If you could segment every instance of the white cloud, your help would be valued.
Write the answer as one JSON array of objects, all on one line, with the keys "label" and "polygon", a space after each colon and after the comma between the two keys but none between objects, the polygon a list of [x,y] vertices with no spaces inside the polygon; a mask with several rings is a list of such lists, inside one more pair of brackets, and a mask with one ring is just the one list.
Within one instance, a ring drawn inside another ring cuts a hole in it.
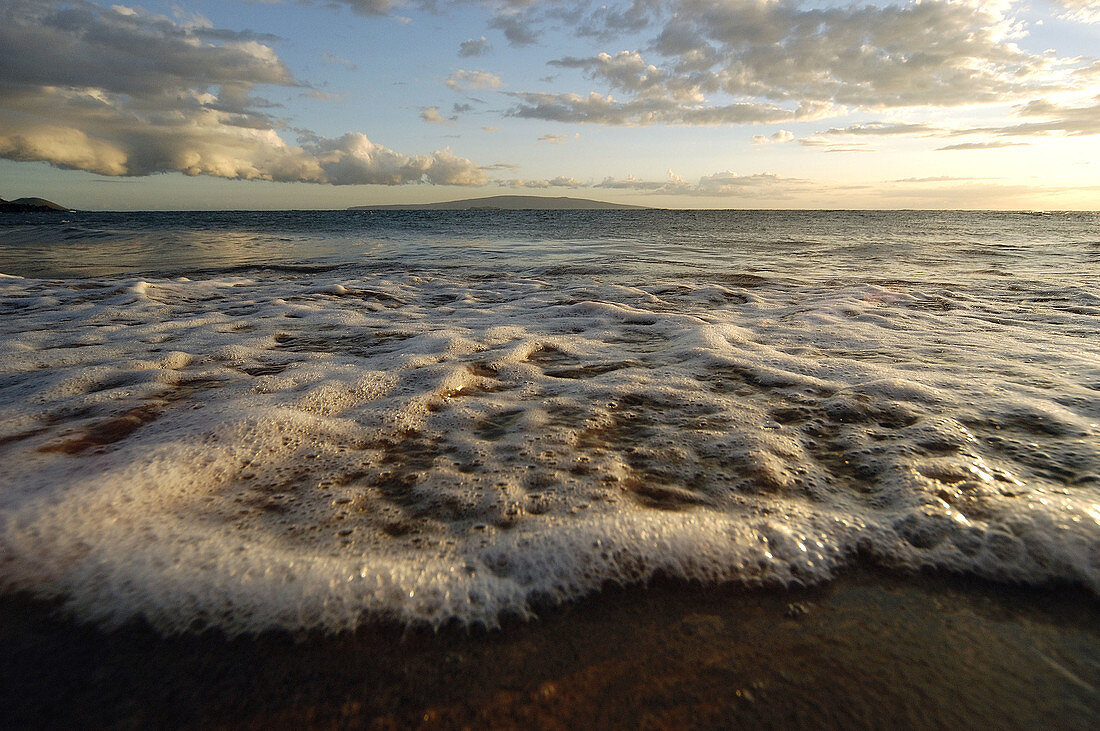
[{"label": "white cloud", "polygon": [[795,138],[794,134],[786,130],[780,130],[768,136],[762,134],[754,135],[752,141],[754,145],[762,145],[772,143],[785,143],[793,141]]},{"label": "white cloud", "polygon": [[301,97],[320,101],[337,101],[341,99],[341,95],[329,92],[322,91],[318,89],[310,89],[299,94]]},{"label": "white cloud", "polygon": [[1015,108],[1012,114],[1013,118],[1033,120],[996,126],[952,128],[925,123],[891,122],[873,122],[853,125],[842,128],[831,128],[820,132],[813,138],[799,140],[802,144],[813,145],[829,144],[820,137],[852,137],[918,136],[943,138],[976,135],[987,138],[981,141],[956,144],[942,149],[988,149],[1013,145],[991,138],[1053,136],[1088,136],[1100,134],[1100,95],[1091,102],[1079,105],[1063,104],[1043,99],[1032,100]]},{"label": "white cloud", "polygon": [[941,127],[924,123],[888,122],[871,122],[840,128],[831,128],[818,134],[834,136],[882,136],[905,135],[932,135],[944,133],[945,129]]},{"label": "white cloud", "polygon": [[682,180],[669,171],[669,180],[663,181],[647,180],[631,175],[621,178],[607,177],[600,183],[592,187],[619,190],[646,191],[651,192],[655,191],[668,192],[672,189],[680,187]]},{"label": "white cloud", "polygon": [[413,182],[455,185],[478,185],[486,182],[485,174],[468,160],[457,156],[447,149],[436,151],[429,155],[410,156],[398,153],[372,142],[362,134],[350,133],[335,139],[325,139],[307,146],[305,151],[312,160],[316,160],[321,172],[318,181],[337,185],[360,184],[396,185]]},{"label": "white cloud", "polygon": [[502,81],[497,75],[488,72],[465,70],[460,69],[452,73],[445,83],[450,88],[461,91],[466,91],[476,89],[490,89],[499,88],[504,85]]},{"label": "white cloud", "polygon": [[605,189],[638,191],[664,195],[668,194],[693,196],[783,199],[788,199],[798,194],[821,189],[821,184],[806,180],[779,176],[771,173],[741,174],[730,171],[725,171],[703,176],[695,183],[691,183],[669,169],[664,180],[649,180],[631,176],[620,179],[609,177],[592,187]]},{"label": "white cloud", "polygon": [[936,148],[939,151],[986,150],[1025,145],[1025,143],[1002,141],[983,141],[981,142],[973,142],[959,143]]},{"label": "white cloud", "polygon": [[537,179],[533,180],[523,179],[510,179],[494,180],[490,183],[503,187],[535,189],[545,189],[554,187],[569,188],[573,189],[578,188],[585,187],[584,183],[576,178],[563,176],[559,176],[551,179]]},{"label": "white cloud", "polygon": [[539,137],[537,141],[558,145],[563,145],[574,139],[579,137],[579,133],[571,136],[569,135],[552,133],[548,133]]},{"label": "white cloud", "polygon": [[956,182],[982,181],[991,179],[992,178],[974,177],[942,176],[932,176],[930,177],[897,179],[889,181],[883,181],[889,183],[920,184],[933,183]]},{"label": "white cloud", "polygon": [[1053,0],[1054,4],[1061,6],[1064,10],[1062,17],[1072,21],[1090,23],[1100,23],[1100,0]]},{"label": "white cloud", "polygon": [[438,107],[433,106],[420,109],[420,115],[422,120],[429,123],[447,123],[449,120],[442,115]]},{"label": "white cloud", "polygon": [[1064,135],[1073,136],[1100,135],[1100,95],[1089,104],[1078,106],[1055,103],[1048,100],[1034,100],[1016,109],[1015,116],[1029,118],[1039,118],[1042,120],[979,130],[1006,136]]},{"label": "white cloud", "polygon": [[771,173],[739,174],[729,171],[725,171],[702,177],[696,187],[699,194],[719,196],[762,197],[778,198],[813,189],[815,185],[809,180],[782,177]]},{"label": "white cloud", "polygon": [[263,110],[273,105],[252,93],[258,85],[304,86],[293,77],[270,47],[251,34],[216,29],[192,19],[185,23],[130,8],[108,9],[80,0],[0,0],[6,23],[0,24],[0,157],[22,161],[35,161],[112,176],[176,172],[241,179],[342,184],[420,182],[463,185],[484,183],[485,175],[475,164],[444,149],[425,155],[404,155],[377,144],[357,132],[329,139],[314,137],[299,146],[287,144],[278,133],[280,125]]}]

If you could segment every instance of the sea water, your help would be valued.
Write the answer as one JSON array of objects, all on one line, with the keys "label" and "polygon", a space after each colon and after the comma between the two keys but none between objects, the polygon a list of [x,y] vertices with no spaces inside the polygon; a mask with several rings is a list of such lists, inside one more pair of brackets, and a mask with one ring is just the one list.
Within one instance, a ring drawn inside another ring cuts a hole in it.
[{"label": "sea water", "polygon": [[140,616],[162,630],[348,629],[370,619],[495,625],[502,616],[656,576],[776,587],[823,582],[854,566],[945,571],[1012,583],[1069,583],[1100,594],[1100,215],[955,212],[710,212],[642,211],[145,213],[7,217],[0,224],[0,555],[0,590],[62,601],[80,618],[112,625]]}]

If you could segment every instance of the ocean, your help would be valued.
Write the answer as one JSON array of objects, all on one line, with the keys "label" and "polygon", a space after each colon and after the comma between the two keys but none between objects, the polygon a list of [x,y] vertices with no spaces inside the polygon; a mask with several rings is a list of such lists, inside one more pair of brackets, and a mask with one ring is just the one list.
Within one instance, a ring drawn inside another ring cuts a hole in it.
[{"label": "ocean", "polygon": [[56,603],[77,620],[111,629],[138,618],[162,634],[216,630],[230,637],[274,630],[340,632],[377,620],[427,627],[488,626],[615,586],[666,580],[755,587],[821,586],[848,572],[871,569],[904,578],[931,571],[1012,586],[1065,586],[1100,594],[1100,215],[1093,213],[684,211],[95,213],[6,217],[0,224],[0,590]]}]

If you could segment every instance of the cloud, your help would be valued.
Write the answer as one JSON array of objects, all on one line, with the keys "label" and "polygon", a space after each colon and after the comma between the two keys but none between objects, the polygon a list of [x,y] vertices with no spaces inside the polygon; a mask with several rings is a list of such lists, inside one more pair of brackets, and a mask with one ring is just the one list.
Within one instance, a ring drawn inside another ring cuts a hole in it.
[{"label": "cloud", "polygon": [[337,185],[366,184],[396,185],[414,182],[454,185],[479,185],[487,182],[483,171],[468,160],[457,156],[447,149],[436,151],[429,155],[410,156],[395,152],[372,142],[362,134],[350,133],[335,139],[326,139],[306,147],[305,151],[311,160],[316,160],[322,172],[317,181]]},{"label": "cloud", "polygon": [[1055,5],[1061,6],[1064,10],[1062,17],[1072,21],[1088,23],[1100,23],[1100,0],[1052,0]]},{"label": "cloud", "polygon": [[[594,3],[590,0],[473,0],[468,4],[478,4],[490,14],[488,27],[501,32],[510,45],[519,47],[537,44],[542,28],[549,23],[565,25],[578,35],[610,38],[624,32],[637,32],[651,24],[655,18],[664,14],[661,0],[628,0],[607,5]],[[325,0],[325,4],[335,6],[346,5],[358,14],[397,17],[393,14],[404,8],[414,8],[428,12],[441,12],[446,5],[438,0]],[[306,4],[319,3],[323,0],[297,0]],[[263,2],[275,2],[279,0],[257,0]],[[476,42],[476,38],[465,43]]]},{"label": "cloud", "polygon": [[632,0],[624,7],[601,5],[584,20],[583,27],[586,34],[604,38],[614,37],[623,33],[636,33],[652,25],[662,14],[662,0]]},{"label": "cloud", "polygon": [[532,45],[538,42],[538,37],[531,24],[526,22],[521,14],[509,13],[503,13],[491,19],[489,26],[494,29],[502,31],[510,45],[518,47]]},{"label": "cloud", "polygon": [[769,136],[759,134],[753,136],[752,141],[754,145],[762,145],[772,143],[785,143],[795,140],[794,134],[786,130],[780,130]]},{"label": "cloud", "polygon": [[732,171],[725,171],[703,176],[695,183],[691,183],[669,169],[663,181],[642,179],[634,176],[618,179],[609,177],[592,187],[606,189],[639,191],[654,194],[666,194],[717,197],[788,199],[800,193],[813,192],[822,188],[821,184],[802,179],[782,177],[771,173],[739,174]]},{"label": "cloud", "polygon": [[[608,40],[649,32],[649,40],[636,49],[556,58],[549,65],[582,72],[596,87],[548,95],[522,92],[506,116],[564,122],[618,125],[672,124],[693,125],[770,123],[817,118],[855,110],[1000,104],[1077,88],[1100,72],[1100,64],[1089,58],[1060,58],[1053,51],[1031,52],[1019,43],[1027,34],[1022,4],[1008,0],[886,0],[874,3],[808,3],[797,0],[616,0],[604,4],[588,0],[471,0],[490,14],[489,26],[517,46],[537,44],[542,28],[556,25],[576,35]],[[438,0],[334,0],[364,14],[388,14],[403,6],[436,11]],[[453,89],[500,88],[500,78],[490,73],[462,71],[446,81]],[[1051,0],[1067,16],[1082,22],[1100,17],[1100,0]],[[463,57],[484,54],[490,43],[483,36],[462,42],[458,53]],[[463,74],[485,74],[481,80]]]},{"label": "cloud", "polygon": [[583,182],[575,178],[563,176],[559,176],[551,179],[539,179],[535,180],[519,179],[514,179],[492,180],[492,184],[503,187],[537,189],[543,189],[556,187],[577,189],[586,186]]},{"label": "cloud", "polygon": [[469,57],[485,55],[491,50],[491,46],[483,35],[478,39],[469,39],[461,43],[458,55],[462,57]]},{"label": "cloud", "polygon": [[688,105],[665,99],[636,99],[624,102],[593,92],[586,96],[567,93],[522,92],[511,94],[519,102],[506,112],[507,116],[573,123],[594,123],[608,125],[637,125],[642,126],[656,124],[683,125],[708,125],[774,123],[817,118],[825,113],[825,109],[805,104],[791,110],[770,103],[740,102],[724,105]]},{"label": "cloud", "polygon": [[1047,85],[1054,62],[1048,55],[1026,53],[1015,43],[1023,34],[1023,27],[1011,16],[1008,3],[971,0],[934,0],[878,6],[859,4],[820,8],[789,0],[679,0],[676,15],[664,25],[653,49],[670,59],[668,69],[677,79],[697,84],[701,91],[718,91],[776,100],[809,99],[859,107],[950,106],[1003,101],[1007,96],[1023,96]]},{"label": "cloud", "polygon": [[953,144],[935,149],[938,151],[984,150],[1026,145],[1026,143],[1011,142],[1003,141],[984,141],[982,142],[972,142]]},{"label": "cloud", "polygon": [[873,185],[842,185],[826,180],[814,180],[786,177],[766,172],[747,174],[725,171],[703,176],[694,184],[669,170],[664,181],[629,176],[622,178],[609,177],[587,188],[626,191],[649,195],[668,195],[720,199],[717,205],[736,205],[744,203],[755,206],[776,204],[799,207],[835,207],[856,205],[955,208],[976,208],[1033,207],[1041,202],[1045,206],[1066,201],[1059,196],[1080,194],[1100,187],[1072,187],[1036,184],[1005,185],[988,178],[966,178],[938,177],[895,180]]},{"label": "cloud", "polygon": [[663,181],[646,180],[632,175],[623,178],[605,177],[601,183],[592,186],[598,188],[620,190],[645,191],[664,191],[668,189],[677,188],[684,183],[681,179],[675,176],[669,171],[669,180]]},{"label": "cloud", "polygon": [[203,39],[213,29],[183,25],[163,17],[116,6],[109,10],[85,1],[61,2],[53,0],[3,0],[4,21],[0,26],[0,83],[5,89],[24,90],[47,86],[70,87],[92,87],[106,92],[147,96],[161,91],[201,86],[273,84],[287,86],[300,85],[270,47],[233,32],[222,32],[218,43]]},{"label": "cloud", "polygon": [[422,120],[429,123],[447,123],[449,120],[441,114],[438,107],[433,106],[420,109],[420,115]]},{"label": "cloud", "polygon": [[908,135],[934,135],[944,133],[948,131],[941,127],[924,123],[907,123],[869,122],[841,128],[831,128],[817,133],[821,135],[838,136],[885,136]]},{"label": "cloud", "polygon": [[702,177],[696,187],[699,194],[722,196],[736,195],[742,197],[788,197],[795,193],[810,190],[815,187],[811,181],[794,178],[788,178],[769,173],[742,175],[730,171],[726,171]]},{"label": "cloud", "polygon": [[464,70],[460,69],[452,73],[445,83],[450,88],[460,91],[467,91],[475,89],[491,89],[503,87],[503,82],[497,75],[488,72]]},{"label": "cloud", "polygon": [[[891,180],[871,185],[843,185],[829,181],[787,177],[768,172],[746,173],[723,171],[703,176],[692,183],[669,169],[664,179],[652,179],[629,175],[625,177],[607,177],[599,182],[583,182],[565,175],[550,179],[493,179],[490,184],[502,187],[536,189],[560,187],[653,196],[679,196],[698,199],[712,199],[715,206],[726,206],[841,207],[858,201],[858,205],[953,208],[1033,207],[1041,203],[1045,206],[1058,204],[1062,196],[1097,190],[1099,185],[1085,188],[1035,184],[1004,185],[993,178],[945,176]],[[498,165],[492,167],[507,168],[515,166]]]},{"label": "cloud", "polygon": [[257,85],[309,88],[294,78],[269,46],[256,41],[252,35],[214,29],[193,19],[183,22],[121,6],[108,9],[80,0],[0,0],[6,23],[0,24],[0,157],[20,161],[35,161],[112,176],[129,176],[168,172],[239,179],[344,184],[396,184],[417,182],[466,185],[484,183],[485,175],[475,164],[445,149],[426,155],[408,155],[391,150],[356,132],[329,139],[303,132],[301,144],[291,146],[278,135],[280,125],[265,112],[274,105],[253,93]]},{"label": "cloud", "polygon": [[358,70],[358,65],[347,59],[336,55],[327,50],[322,53],[321,58],[324,63],[332,65],[340,65],[350,71],[354,71]]},{"label": "cloud", "polygon": [[325,92],[318,89],[311,89],[301,93],[300,97],[321,101],[337,101],[342,97],[338,94],[329,92]]},{"label": "cloud", "polygon": [[608,83],[612,88],[646,97],[667,98],[683,102],[700,103],[705,98],[699,84],[689,78],[682,77],[647,62],[638,51],[622,51],[613,56],[607,53],[601,53],[589,58],[567,57],[550,61],[548,65],[564,68],[582,69],[592,78]]},{"label": "cloud", "polygon": [[1004,136],[1026,136],[1059,134],[1071,136],[1083,136],[1100,134],[1100,95],[1090,104],[1079,106],[1073,106],[1055,103],[1048,100],[1034,100],[1017,108],[1015,112],[1016,116],[1046,118],[1042,121],[1029,122],[995,128],[984,128],[978,131],[989,132]]},{"label": "cloud", "polygon": [[[1031,53],[1017,43],[1025,34],[1024,24],[1013,15],[1014,4],[997,0],[935,0],[826,6],[786,0],[676,0],[665,3],[630,3],[632,28],[654,27],[656,35],[646,48],[581,57],[567,56],[548,62],[558,68],[579,70],[600,87],[590,93],[596,97],[620,96],[621,113],[593,116],[582,94],[559,94],[557,99],[530,97],[510,112],[516,116],[579,122],[594,121],[610,124],[736,124],[777,120],[775,110],[785,110],[789,118],[806,117],[798,108],[824,110],[942,107],[1000,103],[1069,88],[1071,77],[1087,59],[1059,59],[1051,52]],[[774,110],[762,119],[744,115],[745,105]]]},{"label": "cloud", "polygon": [[370,16],[382,16],[389,15],[395,6],[401,4],[393,0],[330,0],[330,2],[338,2],[349,7],[354,12],[358,14]]},{"label": "cloud", "polygon": [[937,176],[932,177],[912,178],[897,179],[885,182],[892,183],[915,184],[951,182],[958,182],[981,181],[988,180],[991,178],[971,177]]},{"label": "cloud", "polygon": [[1032,100],[1016,107],[1012,112],[1013,117],[1036,120],[998,126],[952,128],[924,123],[872,122],[825,130],[817,133],[819,137],[799,139],[800,143],[811,146],[832,144],[820,137],[886,136],[916,136],[946,138],[979,135],[985,140],[951,145],[940,149],[955,150],[989,149],[1012,146],[1012,143],[990,138],[1053,136],[1088,136],[1100,134],[1100,96],[1090,104],[1074,105],[1057,103],[1044,99]]},{"label": "cloud", "polygon": [[576,134],[572,136],[563,134],[548,133],[539,137],[537,141],[558,145],[563,145],[580,135]]}]

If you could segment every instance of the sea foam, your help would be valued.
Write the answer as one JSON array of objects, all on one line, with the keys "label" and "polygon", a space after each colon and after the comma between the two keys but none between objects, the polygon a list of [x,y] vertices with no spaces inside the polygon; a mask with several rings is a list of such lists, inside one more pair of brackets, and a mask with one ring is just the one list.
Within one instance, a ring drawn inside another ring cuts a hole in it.
[{"label": "sea foam", "polygon": [[463,277],[461,271],[364,273],[340,271],[307,274],[53,281],[0,278],[0,457],[5,465],[0,501],[0,587],[62,600],[79,617],[112,625],[140,616],[166,632],[213,627],[235,634],[272,628],[344,630],[372,617],[435,625],[452,622],[494,625],[504,613],[526,616],[538,602],[573,599],[612,583],[642,582],[656,575],[774,586],[824,581],[858,560],[901,569],[938,569],[1011,582],[1065,581],[1100,592],[1100,344],[1095,335],[1095,297],[1071,287],[1022,306],[1014,292],[920,287],[914,284],[802,284],[671,279],[643,284],[585,275]]}]

